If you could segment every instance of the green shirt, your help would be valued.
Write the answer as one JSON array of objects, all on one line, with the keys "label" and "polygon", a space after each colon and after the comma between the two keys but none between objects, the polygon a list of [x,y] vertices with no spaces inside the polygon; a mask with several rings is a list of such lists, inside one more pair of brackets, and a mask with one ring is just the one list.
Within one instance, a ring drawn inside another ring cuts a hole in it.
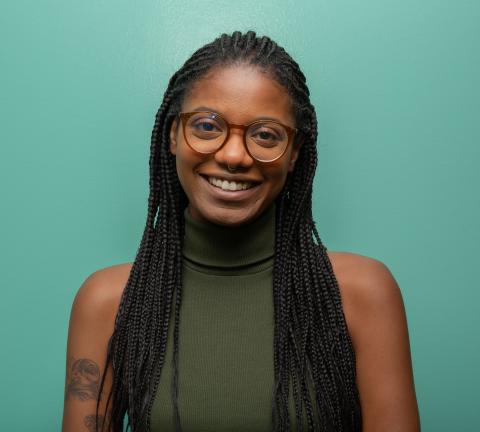
[{"label": "green shirt", "polygon": [[[273,345],[274,331],[274,311],[272,285],[275,232],[275,209],[273,205],[252,223],[238,227],[224,227],[192,219],[189,213],[185,211],[185,234],[183,254],[183,289],[179,331],[178,405],[183,432],[218,431],[227,432],[232,431],[265,432],[273,430],[272,410],[274,375]],[[174,430],[171,389],[174,316],[172,312],[165,362],[151,413],[151,432],[169,432]],[[290,403],[290,422],[295,423],[294,406]]]}]

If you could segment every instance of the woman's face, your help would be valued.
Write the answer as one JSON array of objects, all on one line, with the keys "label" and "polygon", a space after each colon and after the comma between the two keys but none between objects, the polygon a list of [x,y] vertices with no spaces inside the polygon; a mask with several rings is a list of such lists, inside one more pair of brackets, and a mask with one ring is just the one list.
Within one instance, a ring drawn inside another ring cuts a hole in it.
[{"label": "woman's face", "polygon": [[[258,162],[250,156],[244,145],[243,130],[232,128],[228,140],[221,149],[212,154],[200,154],[191,149],[185,141],[181,125],[175,120],[172,125],[170,135],[170,150],[176,157],[176,166],[179,179],[189,201],[189,210],[192,217],[222,225],[240,225],[253,220],[272,204],[284,186],[288,172],[293,170],[299,147],[290,143],[283,156],[273,162],[267,163]],[[195,82],[185,98],[181,108],[181,112],[210,111],[218,113],[229,123],[244,125],[260,119],[273,119],[292,128],[296,127],[291,99],[286,90],[266,73],[251,65],[218,66]],[[233,191],[225,190],[210,183],[211,178],[244,183],[251,185],[246,189]],[[233,174],[227,168],[234,169]]]}]

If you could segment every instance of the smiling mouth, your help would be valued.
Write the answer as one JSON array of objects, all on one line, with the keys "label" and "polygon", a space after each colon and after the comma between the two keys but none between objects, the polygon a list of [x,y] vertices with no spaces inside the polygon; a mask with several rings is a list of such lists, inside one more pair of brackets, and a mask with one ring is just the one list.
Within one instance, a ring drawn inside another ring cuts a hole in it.
[{"label": "smiling mouth", "polygon": [[212,185],[216,187],[225,191],[240,191],[249,189],[257,185],[251,182],[247,182],[229,181],[224,179],[208,176],[203,177]]}]

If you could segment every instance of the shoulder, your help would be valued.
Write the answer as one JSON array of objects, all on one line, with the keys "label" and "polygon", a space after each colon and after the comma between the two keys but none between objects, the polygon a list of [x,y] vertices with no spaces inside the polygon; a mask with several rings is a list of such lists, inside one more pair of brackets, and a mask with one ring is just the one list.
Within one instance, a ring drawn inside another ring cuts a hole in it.
[{"label": "shoulder", "polygon": [[359,254],[351,252],[339,251],[334,251],[328,250],[327,252],[332,264],[336,264],[342,267],[349,266],[358,270],[364,269],[367,267],[371,268],[385,266],[382,262],[374,258]]},{"label": "shoulder", "polygon": [[366,256],[342,252],[328,252],[339,285],[345,317],[355,353],[357,381],[362,409],[363,424],[365,429],[386,430],[399,430],[420,431],[420,426],[413,376],[407,321],[400,289],[394,277],[386,265],[380,261]]},{"label": "shoulder", "polygon": [[99,270],[88,276],[77,292],[71,310],[68,334],[67,347],[64,414],[62,430],[67,431],[79,430],[79,425],[86,424],[95,412],[95,403],[102,390],[100,412],[106,409],[103,401],[107,399],[112,383],[112,368],[106,362],[109,341],[112,335],[119,303],[130,273],[131,264],[122,264]]},{"label": "shoulder", "polygon": [[125,263],[104,268],[96,271],[87,277],[77,292],[73,303],[71,316],[82,321],[100,318],[104,321],[106,320],[113,323],[123,292],[129,277],[132,263]]},{"label": "shoulder", "polygon": [[338,252],[328,251],[328,255],[330,259],[334,273],[339,283],[342,295],[367,300],[374,300],[375,298],[387,296],[398,291],[399,288],[389,268],[382,262],[374,258],[358,254],[347,252]]},{"label": "shoulder", "polygon": [[328,251],[328,255],[330,259],[336,277],[339,282],[343,282],[343,288],[348,291],[344,294],[351,295],[355,294],[366,295],[387,293],[398,289],[393,276],[386,264],[374,258],[350,252],[344,252]]},{"label": "shoulder", "polygon": [[377,259],[349,252],[339,252],[327,251],[329,256],[335,276],[338,282],[345,316],[354,344],[359,338],[359,334],[367,328],[367,323],[382,324],[381,320],[390,319],[396,319],[399,324],[404,322],[404,307],[400,289],[395,279],[387,265]]}]

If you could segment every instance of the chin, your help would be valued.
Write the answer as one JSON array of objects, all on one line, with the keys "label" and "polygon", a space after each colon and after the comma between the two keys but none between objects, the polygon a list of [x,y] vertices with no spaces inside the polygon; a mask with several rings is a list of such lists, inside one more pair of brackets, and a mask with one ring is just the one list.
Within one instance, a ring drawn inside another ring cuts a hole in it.
[{"label": "chin", "polygon": [[249,209],[249,210],[242,208],[234,209],[236,208],[219,208],[213,209],[209,209],[201,212],[202,218],[207,220],[215,224],[225,226],[239,226],[247,223],[255,219],[258,214],[257,209]]}]

